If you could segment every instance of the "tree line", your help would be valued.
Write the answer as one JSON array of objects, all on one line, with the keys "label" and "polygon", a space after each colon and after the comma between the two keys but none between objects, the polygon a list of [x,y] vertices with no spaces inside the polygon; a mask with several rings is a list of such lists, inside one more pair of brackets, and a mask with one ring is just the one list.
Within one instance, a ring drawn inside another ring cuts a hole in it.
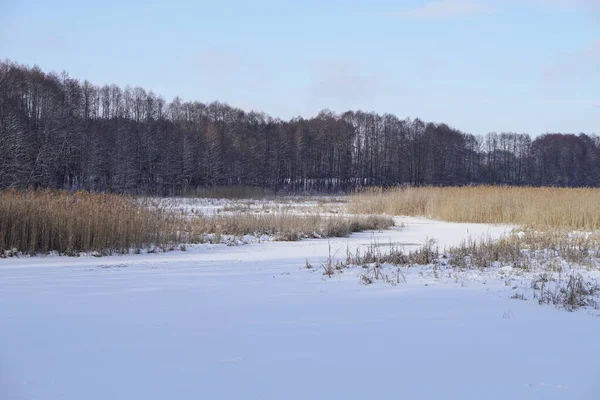
[{"label": "tree line", "polygon": [[546,186],[600,186],[600,138],[596,135],[551,133],[532,138],[528,134],[505,132],[477,136],[462,132],[445,124],[360,111],[349,111],[339,115],[325,109],[311,119],[297,118],[286,121],[256,112],[246,112],[222,103],[183,102],[179,97],[168,103],[161,97],[138,87],[98,86],[69,77],[66,73],[45,73],[38,68],[5,61],[0,63],[0,188],[54,188],[138,194],[169,195],[191,193],[201,187],[223,185],[249,185],[289,191],[345,191],[367,186],[500,184]]}]

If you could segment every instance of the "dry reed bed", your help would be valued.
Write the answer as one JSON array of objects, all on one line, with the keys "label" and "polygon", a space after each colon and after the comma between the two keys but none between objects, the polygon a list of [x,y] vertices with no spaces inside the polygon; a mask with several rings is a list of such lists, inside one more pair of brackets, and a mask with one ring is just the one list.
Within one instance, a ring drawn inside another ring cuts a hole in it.
[{"label": "dry reed bed", "polygon": [[382,230],[394,225],[393,219],[379,216],[324,216],[320,214],[313,214],[301,215],[293,213],[265,214],[244,214],[237,215],[219,215],[211,217],[194,218],[190,222],[191,231],[199,233],[214,233],[238,235],[253,234],[262,234],[273,235],[276,240],[295,241],[301,238],[318,237],[344,237],[354,232],[369,230]]},{"label": "dry reed bed", "polygon": [[176,221],[173,217],[147,207],[142,206],[132,197],[106,194],[92,194],[84,192],[71,193],[47,190],[21,192],[13,190],[0,191],[0,254],[15,249],[20,252],[32,254],[56,251],[62,254],[73,254],[78,251],[103,251],[109,249],[116,252],[127,252],[131,248],[145,248],[155,243],[162,244],[174,241],[178,238]]},{"label": "dry reed bed", "polygon": [[501,223],[540,227],[557,227],[591,231],[600,229],[600,189],[590,188],[548,188],[480,186],[476,187],[432,187],[412,188],[370,189],[354,195],[349,206],[351,212],[358,213],[421,216],[452,222]]},{"label": "dry reed bed", "polygon": [[171,248],[178,244],[191,243],[203,243],[212,237],[224,235],[267,234],[281,240],[297,240],[304,237],[322,237],[345,236],[352,232],[371,229],[384,229],[394,224],[390,218],[371,216],[350,216],[328,217],[317,214],[301,215],[287,213],[268,215],[223,215],[208,217],[200,214],[186,215],[175,213],[153,201],[146,199],[137,199],[128,196],[44,190],[19,192],[14,190],[0,191],[0,256],[22,253],[29,254],[47,253],[53,251],[68,255],[75,255],[79,252],[95,252],[99,254],[126,253],[140,249]]},{"label": "dry reed bed", "polygon": [[[461,245],[441,250],[431,241],[412,253],[392,248],[382,253],[378,248],[365,251],[349,260],[350,265],[363,265],[363,271],[360,275],[361,282],[368,284],[380,279],[395,285],[401,282],[401,266],[431,266],[434,278],[438,279],[439,271],[449,268],[456,273],[462,270],[477,269],[504,279],[506,285],[513,285],[514,278],[523,277],[530,281],[530,287],[511,287],[516,291],[511,298],[524,299],[531,298],[542,304],[550,304],[571,311],[581,307],[600,308],[600,286],[595,279],[600,265],[600,189],[493,187],[474,187],[444,188],[427,187],[421,188],[371,189],[353,196],[349,209],[356,213],[384,213],[398,215],[422,216],[453,222],[498,223],[520,225],[519,229],[499,239],[479,238],[465,240]],[[384,264],[396,266],[397,270],[386,270]],[[513,267],[507,270],[498,267]]]}]

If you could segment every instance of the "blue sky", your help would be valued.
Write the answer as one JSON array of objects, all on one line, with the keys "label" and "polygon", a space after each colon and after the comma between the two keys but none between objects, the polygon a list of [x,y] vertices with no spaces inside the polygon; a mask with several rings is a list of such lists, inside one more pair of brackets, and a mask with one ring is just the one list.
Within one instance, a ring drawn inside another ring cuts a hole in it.
[{"label": "blue sky", "polygon": [[322,108],[338,111],[359,109],[447,123],[468,133],[483,134],[493,131],[525,132],[535,135],[547,132],[600,133],[600,0],[370,0],[293,1],[289,0],[236,1],[71,1],[0,0],[0,58],[40,67],[46,71],[67,71],[71,76],[96,83],[141,86],[163,96],[168,101],[178,95],[185,100],[220,101],[249,110],[260,110],[276,117],[313,116]]}]

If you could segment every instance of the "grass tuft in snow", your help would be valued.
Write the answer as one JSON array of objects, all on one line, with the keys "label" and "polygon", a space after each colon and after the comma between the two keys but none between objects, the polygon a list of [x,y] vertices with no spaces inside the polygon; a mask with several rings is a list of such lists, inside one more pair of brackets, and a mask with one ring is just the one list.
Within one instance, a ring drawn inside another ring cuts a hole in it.
[{"label": "grass tuft in snow", "polygon": [[573,232],[562,229],[552,229],[541,231],[531,229],[515,230],[505,237],[495,240],[489,238],[477,240],[471,239],[466,240],[460,245],[447,250],[450,258],[450,264],[462,268],[487,268],[497,263],[527,270],[534,270],[540,267],[554,271],[561,270],[564,262],[595,269],[600,265],[600,231],[592,232]]},{"label": "grass tuft in snow", "polygon": [[509,235],[498,240],[486,239],[465,241],[461,245],[440,250],[435,241],[427,239],[423,246],[415,250],[406,252],[403,248],[391,245],[387,248],[374,243],[362,250],[357,249],[355,254],[348,253],[344,262],[336,261],[330,255],[325,264],[326,275],[331,277],[337,272],[356,267],[360,268],[358,276],[360,282],[367,285],[380,281],[394,286],[407,281],[401,269],[420,268],[421,274],[426,269],[431,278],[438,281],[443,276],[458,283],[461,272],[472,271],[477,275],[501,280],[508,286],[512,286],[516,278],[520,281],[527,280],[531,282],[531,288],[526,296],[523,287],[514,286],[512,290],[518,290],[510,298],[525,300],[534,298],[541,304],[551,304],[559,308],[571,311],[584,307],[600,308],[600,286],[591,277],[589,273],[584,276],[584,272],[598,271],[600,266],[600,233],[588,234],[555,230],[540,232],[531,229],[522,231],[514,231]]},{"label": "grass tuft in snow", "polygon": [[569,311],[573,311],[579,308],[585,307],[600,308],[600,286],[595,282],[590,282],[585,280],[582,274],[572,270],[565,280],[560,274],[554,274],[551,272],[541,274],[532,281],[533,297],[541,304],[551,304]]}]

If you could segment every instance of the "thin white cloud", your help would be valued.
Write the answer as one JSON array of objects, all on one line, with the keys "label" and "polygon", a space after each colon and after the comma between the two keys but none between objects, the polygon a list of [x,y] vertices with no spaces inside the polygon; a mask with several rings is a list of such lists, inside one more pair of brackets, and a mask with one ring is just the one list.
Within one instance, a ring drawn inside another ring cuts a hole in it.
[{"label": "thin white cloud", "polygon": [[196,55],[198,64],[202,72],[218,75],[227,74],[240,70],[244,62],[240,55],[220,49],[213,48],[199,50]]},{"label": "thin white cloud", "polygon": [[388,93],[392,87],[382,76],[364,71],[359,64],[351,60],[341,59],[320,59],[315,62],[313,66],[311,93],[313,96],[323,98],[333,98],[350,102],[368,100],[370,100],[380,95]]},{"label": "thin white cloud", "polygon": [[199,50],[195,54],[195,63],[203,79],[213,85],[227,84],[234,79],[240,82],[247,88],[256,89],[269,85],[273,80],[276,74],[276,71],[256,57],[239,51],[234,51],[217,48],[207,48]]},{"label": "thin white cloud", "polygon": [[465,0],[438,0],[429,2],[420,7],[404,11],[398,11],[384,12],[379,14],[391,16],[420,19],[441,19],[450,18],[467,17],[491,13],[495,9],[489,4],[481,1]]},{"label": "thin white cloud", "polygon": [[543,0],[547,3],[558,6],[571,8],[576,7],[583,7],[595,9],[600,10],[600,2],[597,0]]},{"label": "thin white cloud", "polygon": [[[536,4],[540,7],[545,8],[552,8],[562,10],[579,10],[590,13],[593,15],[600,15],[600,0],[526,0],[532,3]],[[521,5],[524,0],[511,0],[512,3],[516,5]]]},{"label": "thin white cloud", "polygon": [[548,66],[543,72],[544,78],[549,82],[555,82],[560,80],[578,78],[584,78],[600,76],[600,39],[596,39],[590,44],[582,50],[560,56],[561,59]]}]

